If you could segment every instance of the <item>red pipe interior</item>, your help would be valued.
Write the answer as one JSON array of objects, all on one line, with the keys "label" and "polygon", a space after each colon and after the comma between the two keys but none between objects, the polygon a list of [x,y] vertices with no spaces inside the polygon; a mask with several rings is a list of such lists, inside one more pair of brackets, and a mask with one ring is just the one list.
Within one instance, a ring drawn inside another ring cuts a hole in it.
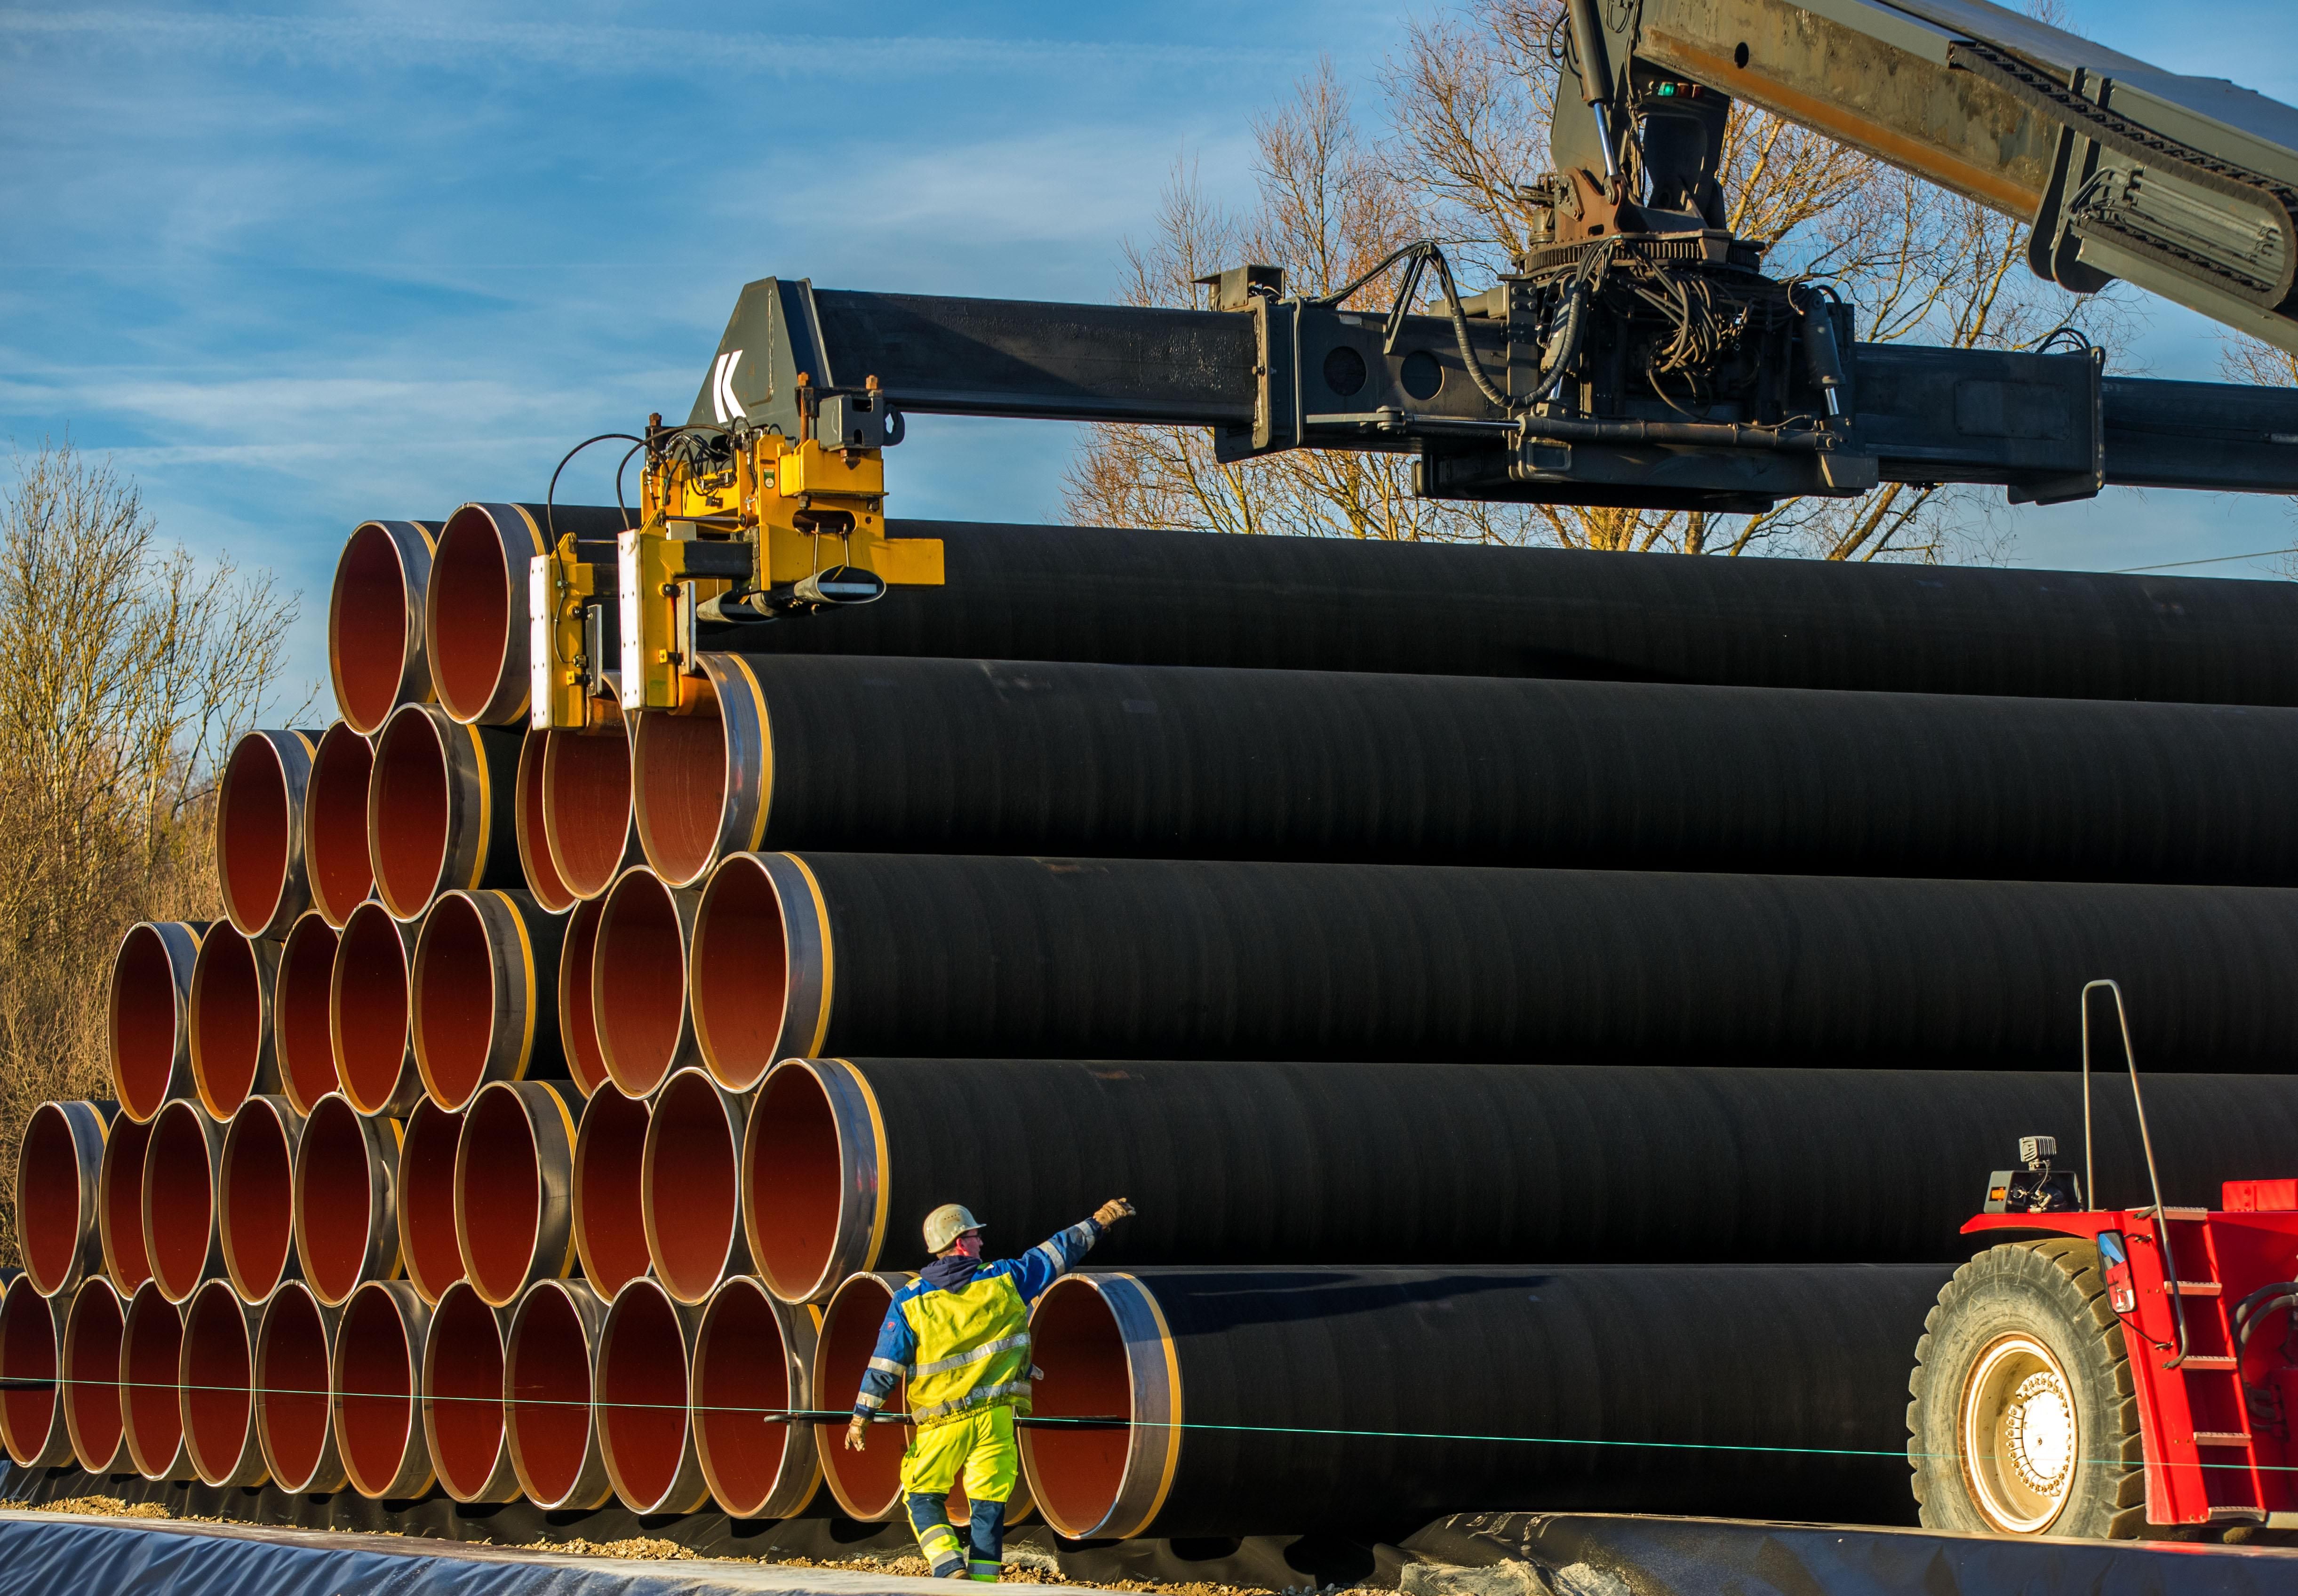
[{"label": "red pipe interior", "polygon": [[61,1104],[51,1103],[39,1105],[29,1118],[20,1144],[17,1173],[17,1217],[25,1270],[41,1291],[53,1294],[69,1278],[80,1247],[83,1182],[93,1178],[98,1171],[82,1171],[70,1121]]},{"label": "red pipe interior", "polygon": [[656,1270],[682,1301],[698,1301],[715,1286],[724,1270],[733,1242],[740,1233],[740,1126],[731,1121],[722,1100],[706,1074],[681,1071],[654,1101],[649,1137],[655,1149],[644,1195],[645,1213],[651,1222]]},{"label": "red pipe interior", "polygon": [[300,918],[287,938],[275,980],[274,1004],[275,1046],[288,1096],[303,1112],[340,1085],[333,1056],[329,1013],[332,972],[340,941],[339,933],[317,914]]},{"label": "red pipe interior", "polygon": [[[1044,1373],[1032,1387],[1032,1410],[1038,1417],[1131,1417],[1131,1390],[1123,1334],[1105,1302],[1090,1285],[1072,1278],[1060,1281],[1045,1295],[1032,1319],[1033,1360]],[[1079,1529],[1099,1524],[1113,1508],[1123,1484],[1130,1428],[1070,1429],[1053,1427],[1024,1431],[1024,1443],[1034,1466],[1037,1501],[1053,1519]]]},{"label": "red pipe interior", "polygon": [[446,864],[452,800],[447,755],[440,728],[429,715],[412,710],[396,715],[377,739],[369,812],[371,852],[378,895],[403,917],[417,912],[439,889]]},{"label": "red pipe interior", "polygon": [[215,837],[220,889],[235,923],[262,930],[277,912],[285,886],[294,819],[286,773],[277,749],[261,734],[249,734],[241,739],[229,759],[219,790]]},{"label": "red pipe interior", "polygon": [[507,1378],[506,1428],[529,1482],[541,1501],[562,1500],[578,1481],[592,1430],[590,1355],[581,1322],[568,1298],[557,1289],[537,1288],[523,1299],[512,1332]]},{"label": "red pipe interior", "polygon": [[700,1326],[696,1344],[693,1421],[698,1447],[716,1495],[735,1517],[753,1517],[773,1490],[783,1464],[790,1426],[765,1416],[805,1404],[800,1392],[792,1391],[787,1350],[771,1300],[753,1284],[737,1278],[715,1295]]},{"label": "red pipe interior", "polygon": [[650,1115],[648,1104],[608,1087],[593,1095],[587,1104],[579,1133],[574,1176],[574,1222],[586,1275],[602,1294],[610,1295],[629,1280],[646,1274],[650,1261],[642,1220],[642,1174],[644,1145]]},{"label": "red pipe interior", "polygon": [[335,1443],[343,1451],[343,1462],[362,1495],[380,1495],[407,1459],[407,1449],[416,1435],[416,1359],[421,1352],[410,1340],[396,1299],[387,1291],[360,1291],[343,1311],[343,1321],[335,1329]]},{"label": "red pipe interior", "polygon": [[440,700],[452,715],[467,722],[476,718],[495,691],[506,668],[511,624],[526,625],[527,616],[511,615],[509,573],[500,534],[487,513],[467,506],[451,516],[436,542],[426,601],[430,635],[437,641],[438,650],[430,662]]},{"label": "red pipe interior", "polygon": [[678,1319],[670,1301],[658,1288],[641,1286],[620,1293],[604,1327],[599,1379],[602,1442],[620,1483],[632,1500],[647,1504],[658,1503],[674,1484],[687,1442],[687,1356]]},{"label": "red pipe interior", "polygon": [[761,1274],[785,1300],[813,1293],[831,1268],[845,1191],[835,1119],[827,1094],[811,1071],[792,1067],[771,1075],[752,1111],[747,1191],[755,1261]]},{"label": "red pipe interior", "polygon": [[431,1086],[445,1102],[466,1104],[484,1083],[497,1013],[493,959],[485,923],[472,899],[452,894],[441,897],[426,918],[415,970],[414,1021]]},{"label": "red pipe interior", "polygon": [[318,1104],[307,1122],[297,1156],[296,1209],[306,1277],[322,1298],[341,1302],[359,1285],[376,1216],[370,1212],[372,1189],[367,1139],[356,1111],[343,1096],[331,1096]]},{"label": "red pipe interior", "polygon": [[374,880],[368,839],[368,799],[374,757],[369,741],[349,726],[338,723],[321,738],[307,782],[305,800],[305,863],[314,900],[339,925],[373,890]]},{"label": "red pipe interior", "polygon": [[233,1472],[253,1438],[252,1358],[244,1311],[228,1282],[214,1281],[203,1287],[186,1308],[182,1380],[186,1437],[194,1462],[206,1476],[220,1477]]},{"label": "red pipe interior", "polygon": [[164,1103],[175,1061],[178,1024],[178,995],[167,948],[157,930],[141,923],[126,934],[115,957],[108,998],[114,1079],[125,1107],[135,1119],[147,1121]]},{"label": "red pipe interior", "polygon": [[530,729],[523,740],[519,763],[517,830],[523,868],[529,889],[547,913],[562,913],[572,906],[575,895],[559,875],[550,857],[545,821],[544,800],[547,751],[551,733]]},{"label": "red pipe interior", "polygon": [[555,731],[549,732],[544,765],[544,812],[553,858],[570,890],[587,898],[607,890],[624,861],[631,827],[632,768],[628,740],[619,713],[608,725],[591,732]]},{"label": "red pipe interior", "polygon": [[99,1200],[103,1208],[103,1225],[108,1236],[105,1264],[116,1287],[129,1294],[151,1277],[151,1272],[143,1219],[142,1198],[143,1174],[153,1127],[128,1120],[123,1115],[111,1127],[100,1180]]},{"label": "red pipe interior", "polygon": [[363,1112],[379,1112],[391,1102],[407,1063],[409,1013],[407,952],[401,930],[381,905],[362,905],[342,931],[332,975],[331,1018],[340,1053],[337,1063],[343,1095]]},{"label": "red pipe interior", "polygon": [[498,1302],[509,1300],[525,1283],[539,1245],[542,1190],[541,1154],[532,1123],[518,1094],[506,1089],[482,1093],[467,1112],[465,1133],[471,1151],[458,1174],[471,1278],[488,1297]]},{"label": "red pipe interior", "polygon": [[178,1309],[163,1299],[155,1289],[145,1288],[133,1297],[125,1319],[121,1361],[123,1417],[131,1452],[141,1472],[169,1468],[181,1446],[183,1433],[178,1382],[183,1325]]},{"label": "red pipe interior", "polygon": [[690,713],[642,715],[631,780],[648,858],[665,877],[691,882],[707,867],[718,840],[728,786],[727,748],[721,711],[713,699]]},{"label": "red pipe interior", "polygon": [[580,1092],[587,1098],[609,1079],[597,1034],[591,985],[599,927],[605,906],[603,898],[578,902],[569,914],[563,939],[558,987],[561,1040],[566,1051],[570,1074]]},{"label": "red pipe interior", "polygon": [[305,1291],[291,1288],[277,1293],[268,1303],[259,1339],[258,1384],[265,1394],[258,1409],[258,1422],[267,1454],[284,1489],[297,1491],[310,1483],[321,1464],[329,1431],[330,1352],[327,1324],[318,1302]]},{"label": "red pipe interior", "polygon": [[354,1485],[366,1495],[378,1496],[399,1472],[416,1433],[419,1348],[412,1344],[397,1301],[388,1291],[371,1289],[360,1292],[346,1307],[337,1332],[337,1443]]},{"label": "red pipe interior", "polygon": [[124,1437],[118,1378],[123,1319],[120,1298],[99,1282],[76,1294],[66,1323],[62,1373],[67,1382],[62,1395],[81,1466],[103,1472],[116,1460]]},{"label": "red pipe interior", "polygon": [[450,1285],[463,1278],[464,1266],[456,1230],[456,1160],[466,1116],[446,1111],[426,1097],[418,1104],[405,1122],[399,1167],[398,1192],[400,1239],[408,1276],[423,1296],[435,1302]]},{"label": "red pipe interior", "polygon": [[260,1301],[284,1277],[293,1249],[293,1152],[287,1126],[272,1103],[252,1098],[234,1118],[225,1142],[220,1182],[220,1220],[226,1258],[252,1296]]},{"label": "red pipe interior", "polygon": [[432,1317],[426,1350],[426,1389],[434,1465],[451,1494],[468,1499],[484,1487],[500,1458],[506,1439],[502,1403],[503,1348],[497,1314],[471,1290],[465,1287],[447,1291]]},{"label": "red pipe interior", "polygon": [[248,939],[228,922],[212,924],[203,939],[193,986],[190,1021],[200,1076],[211,1110],[224,1118],[235,1112],[253,1088],[260,1058],[267,1019],[257,955]]},{"label": "red pipe interior", "polygon": [[171,1103],[153,1124],[145,1174],[148,1231],[145,1239],[153,1276],[171,1298],[180,1301],[188,1296],[201,1280],[215,1235],[215,1171],[211,1165],[210,1145],[199,1110],[186,1100]]},{"label": "red pipe interior", "polygon": [[409,606],[405,575],[391,534],[371,522],[354,531],[339,558],[330,610],[330,648],[342,710],[352,724],[372,730],[391,713],[403,674],[409,641]]},{"label": "red pipe interior", "polygon": [[[0,1298],[0,1380],[54,1380],[58,1375],[59,1349],[52,1300],[39,1294],[28,1278],[19,1277]],[[38,1389],[0,1389],[0,1434],[9,1455],[20,1462],[36,1456],[45,1442],[56,1417],[57,1387],[50,1385]]]},{"label": "red pipe interior", "polygon": [[[880,1280],[857,1275],[842,1286],[830,1302],[820,1333],[815,1367],[820,1372],[814,1407],[842,1410],[852,1406],[893,1294]],[[861,1516],[874,1519],[892,1512],[898,1504],[903,1450],[910,1433],[906,1426],[873,1426],[869,1448],[860,1454],[843,1449],[842,1425],[816,1426],[817,1442],[824,1467]],[[901,1408],[905,1399],[905,1385],[885,1404],[890,1410]]]},{"label": "red pipe interior", "polygon": [[787,1004],[788,953],[780,899],[766,872],[752,861],[739,859],[721,867],[713,876],[697,913],[691,993],[697,1032],[717,1074],[731,1084],[756,1081],[777,1062]]},{"label": "red pipe interior", "polygon": [[632,1094],[648,1094],[660,1084],[676,1055],[684,1014],[685,966],[682,934],[671,890],[651,874],[632,871],[608,894],[600,923],[593,977],[601,1044],[617,1083]]}]

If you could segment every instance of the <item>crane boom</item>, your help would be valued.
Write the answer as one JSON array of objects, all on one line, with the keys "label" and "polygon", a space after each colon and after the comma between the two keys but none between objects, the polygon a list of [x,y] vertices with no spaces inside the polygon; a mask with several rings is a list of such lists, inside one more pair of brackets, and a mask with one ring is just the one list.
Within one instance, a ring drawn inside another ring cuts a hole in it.
[{"label": "crane boom", "polygon": [[1644,0],[1612,8],[1608,27],[1636,61],[1810,127],[2031,225],[2029,263],[2038,275],[2081,293],[2121,278],[2286,350],[2298,352],[2298,111],[2223,79],[2176,75],[1985,0]]},{"label": "crane boom", "polygon": [[[1205,427],[1223,462],[1313,447],[1410,455],[1412,492],[1429,498],[1753,514],[1792,496],[1853,497],[1885,483],[1996,484],[2015,502],[2081,500],[2111,484],[2298,494],[2298,390],[2107,377],[2101,351],[2055,336],[2036,350],[1941,348],[1858,340],[1855,310],[1823,284],[1765,275],[1765,244],[1731,231],[1723,149],[1732,105],[1743,101],[1827,134],[2032,226],[2029,261],[2042,277],[2080,293],[2126,279],[2285,349],[2298,352],[2298,112],[2222,81],[2175,76],[1982,0],[1566,0],[1548,174],[1527,174],[1528,242],[1492,287],[1464,295],[1439,245],[1423,239],[1337,294],[1289,294],[1282,270],[1248,263],[1208,277],[1210,310],[821,291],[806,279],[765,278],[745,286],[685,423],[648,426],[641,520],[613,552],[567,538],[532,572],[537,724],[581,727],[612,677],[625,708],[680,708],[695,691],[708,628],[797,615],[941,579],[941,545],[890,531],[882,455],[916,412]],[[1385,313],[1347,307],[1389,270],[1396,284]]]}]

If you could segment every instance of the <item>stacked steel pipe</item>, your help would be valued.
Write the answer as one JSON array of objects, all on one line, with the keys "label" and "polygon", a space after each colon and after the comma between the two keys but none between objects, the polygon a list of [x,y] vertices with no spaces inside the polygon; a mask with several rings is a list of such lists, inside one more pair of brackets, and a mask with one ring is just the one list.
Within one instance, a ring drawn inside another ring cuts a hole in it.
[{"label": "stacked steel pipe", "polygon": [[[675,712],[598,701],[582,730],[528,729],[528,581],[545,548],[621,530],[615,509],[470,503],[441,520],[368,522],[346,543],[330,613],[335,725],[249,733],[226,766],[215,839],[224,921],[137,924],[114,956],[108,1013],[115,1103],[47,1104],[27,1124],[15,1192],[24,1272],[0,1298],[0,1433],[15,1462],[318,1493],[763,1517],[897,1514],[896,1443],[846,1453],[836,1435],[930,1207],[963,1201],[1016,1253],[1119,1194],[1141,1210],[1036,1305],[1034,1407],[1014,1504],[1070,1537],[1400,1531],[1446,1509],[1521,1507],[1904,1518],[1904,1372],[1984,1176],[2024,1133],[2081,1145],[2077,989],[2106,975],[2129,996],[2157,1161],[2174,1201],[2279,1169],[2298,1136],[2297,849],[2280,812],[2298,777],[2298,591],[2288,584],[1441,549],[1073,528],[908,525],[946,542],[947,583],[814,619],[704,630]],[[2136,1197],[2137,1126],[2124,1094],[2102,1091],[2092,1112],[2102,1199]]]}]

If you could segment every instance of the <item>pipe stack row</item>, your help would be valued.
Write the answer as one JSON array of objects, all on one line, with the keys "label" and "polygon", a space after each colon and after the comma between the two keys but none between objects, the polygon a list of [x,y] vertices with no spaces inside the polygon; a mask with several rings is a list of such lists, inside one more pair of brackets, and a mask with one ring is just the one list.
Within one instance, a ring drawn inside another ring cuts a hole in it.
[{"label": "pipe stack row", "polygon": [[[1368,545],[1077,528],[911,524],[944,542],[948,583],[810,619],[706,630],[682,710],[629,712],[601,696],[583,732],[527,728],[526,572],[553,535],[609,536],[616,510],[470,504],[441,523],[368,523],[346,544],[330,613],[336,724],[247,735],[225,773],[217,848],[226,921],[136,926],[112,972],[112,1104],[50,1104],[29,1127],[19,1176],[26,1272],[0,1304],[0,1376],[62,1375],[62,1397],[0,1400],[16,1461],[293,1489],[758,1516],[897,1513],[898,1445],[844,1453],[836,1435],[928,1209],[965,1201],[1013,1253],[1120,1193],[1142,1209],[1040,1302],[1025,1490],[1054,1530],[1076,1537],[1395,1530],[1469,1507],[1905,1517],[1905,1371],[1987,1172],[2034,1131],[2080,1147],[2078,988],[2111,975],[2129,996],[2157,1154],[2174,1201],[2279,1169],[2298,1127],[2297,851],[2281,809],[2298,781],[2298,590],[2286,584]],[[2136,1122],[2118,1091],[2096,1102],[2101,1198],[2137,1201]]]}]

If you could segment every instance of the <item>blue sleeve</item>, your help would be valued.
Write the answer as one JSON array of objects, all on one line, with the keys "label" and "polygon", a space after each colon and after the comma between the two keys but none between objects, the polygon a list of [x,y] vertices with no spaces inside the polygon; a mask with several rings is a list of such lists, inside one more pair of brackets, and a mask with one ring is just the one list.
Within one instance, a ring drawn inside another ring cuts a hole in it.
[{"label": "blue sleeve", "polygon": [[909,1369],[914,1358],[916,1345],[915,1336],[902,1311],[903,1297],[897,1294],[882,1326],[853,1410],[856,1415],[867,1417],[880,1409]]},{"label": "blue sleeve", "polygon": [[1083,1261],[1101,1235],[1104,1228],[1090,1217],[1065,1229],[1013,1261],[1017,1286],[1025,1302],[1033,1302],[1062,1275]]}]

